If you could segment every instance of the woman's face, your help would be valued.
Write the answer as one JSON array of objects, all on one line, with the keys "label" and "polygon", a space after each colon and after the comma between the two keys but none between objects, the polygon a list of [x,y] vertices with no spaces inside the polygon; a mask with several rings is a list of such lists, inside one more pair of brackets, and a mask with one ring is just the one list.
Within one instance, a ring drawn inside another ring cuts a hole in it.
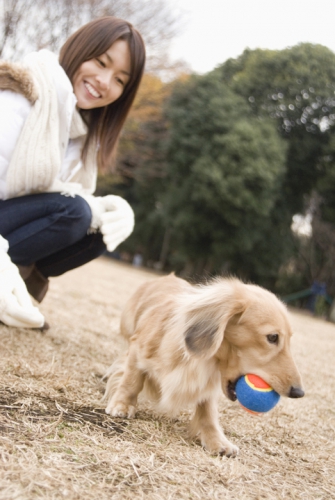
[{"label": "woman's face", "polygon": [[77,107],[80,109],[90,109],[107,106],[116,100],[121,96],[130,77],[131,59],[128,43],[124,40],[116,40],[102,56],[83,62],[73,77],[73,85],[74,93],[77,99]]}]

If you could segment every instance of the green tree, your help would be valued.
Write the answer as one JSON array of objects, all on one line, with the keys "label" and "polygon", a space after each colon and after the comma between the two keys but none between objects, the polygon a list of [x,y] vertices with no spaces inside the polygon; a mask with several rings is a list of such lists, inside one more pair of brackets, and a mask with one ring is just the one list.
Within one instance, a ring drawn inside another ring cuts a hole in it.
[{"label": "green tree", "polygon": [[[290,228],[293,214],[297,213],[312,212],[313,193],[318,193],[321,200],[317,221],[314,225],[314,231],[323,226],[322,217],[328,223],[335,223],[335,208],[333,195],[335,186],[334,162],[335,106],[335,54],[327,48],[320,45],[301,44],[281,51],[259,50],[247,50],[238,58],[229,60],[216,70],[224,83],[246,100],[255,116],[268,116],[277,124],[278,132],[285,140],[287,146],[286,159],[286,171],[281,192],[271,216],[269,227],[264,227],[264,239],[260,243],[261,248],[257,248],[257,253],[264,253],[266,244],[271,260],[275,253],[276,248],[283,262],[299,261],[299,239],[293,236]],[[325,252],[324,258],[329,259],[332,252],[331,244],[327,252],[324,243],[320,252]],[[251,266],[259,267],[258,258]]]},{"label": "green tree", "polygon": [[216,70],[222,79],[232,90],[245,98],[256,116],[268,116],[276,121],[279,133],[287,140],[286,177],[284,185],[285,200],[292,213],[303,211],[305,200],[305,195],[310,193],[324,173],[319,169],[320,161],[324,154],[324,150],[334,132],[335,124],[335,54],[324,46],[305,43],[280,51],[258,50],[246,50],[238,59],[230,59]]},{"label": "green tree", "polygon": [[177,85],[167,106],[167,114],[169,126],[169,138],[166,146],[167,176],[158,207],[162,224],[170,235],[170,249],[169,262],[172,267],[185,267],[193,273],[216,272],[227,266],[233,271],[251,275],[250,269],[244,268],[240,257],[253,253],[255,247],[263,238],[263,230],[278,198],[284,173],[285,147],[277,133],[274,124],[267,118],[255,118],[244,99],[233,93],[221,80],[217,72],[202,76],[194,76],[188,82]]}]

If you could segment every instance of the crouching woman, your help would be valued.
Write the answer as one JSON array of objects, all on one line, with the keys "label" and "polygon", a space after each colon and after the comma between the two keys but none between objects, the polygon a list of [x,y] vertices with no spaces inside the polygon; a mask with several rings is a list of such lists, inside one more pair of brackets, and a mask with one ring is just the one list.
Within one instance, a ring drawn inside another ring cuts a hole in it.
[{"label": "crouching woman", "polygon": [[105,170],[110,167],[120,133],[141,81],[145,62],[145,48],[140,34],[129,22],[110,16],[94,20],[82,27],[67,40],[61,49],[59,58],[46,49],[29,54],[21,64],[0,61],[0,315],[0,321],[10,326],[27,327],[42,327],[45,319],[38,309],[32,305],[30,295],[40,302],[48,291],[48,277],[59,275],[84,264],[101,255],[107,249],[111,252],[132,233],[134,222],[133,210],[125,200],[112,194],[104,197],[94,197],[98,169]]}]

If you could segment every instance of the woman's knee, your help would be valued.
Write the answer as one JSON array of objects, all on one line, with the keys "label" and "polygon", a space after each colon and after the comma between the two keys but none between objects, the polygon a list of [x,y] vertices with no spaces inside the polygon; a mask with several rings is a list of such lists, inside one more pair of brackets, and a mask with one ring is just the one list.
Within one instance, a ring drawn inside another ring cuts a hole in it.
[{"label": "woman's knee", "polygon": [[71,205],[70,214],[77,218],[78,218],[89,227],[91,222],[92,216],[91,208],[84,198],[78,195],[77,195],[73,198],[71,198]]},{"label": "woman's knee", "polygon": [[66,202],[64,199],[63,201],[66,205],[65,216],[66,222],[69,232],[73,232],[73,236],[78,233],[79,237],[85,235],[90,227],[91,223],[92,215],[90,207],[83,197],[77,195],[74,198],[70,197],[66,197]]}]

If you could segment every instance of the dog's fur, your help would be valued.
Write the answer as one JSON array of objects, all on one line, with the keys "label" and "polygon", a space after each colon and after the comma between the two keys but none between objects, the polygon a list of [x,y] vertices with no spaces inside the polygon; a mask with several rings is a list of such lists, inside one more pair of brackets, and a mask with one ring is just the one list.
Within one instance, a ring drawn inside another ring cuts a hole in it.
[{"label": "dog's fur", "polygon": [[261,377],[281,395],[291,397],[302,397],[301,379],[290,352],[290,338],[292,334],[285,305],[278,300],[271,292],[254,285],[245,284],[234,278],[227,279],[219,278],[206,285],[192,285],[172,275],[143,284],[126,304],[121,320],[121,333],[129,342],[129,349],[125,358],[114,363],[107,373],[108,379],[105,397],[108,401],[106,412],[117,417],[134,417],[138,395],[144,386],[149,395],[156,400],[159,410],[173,415],[187,405],[193,405],[196,410],[191,422],[191,435],[200,437],[202,445],[212,453],[233,456],[237,454],[238,448],[227,440],[219,424],[217,402],[222,390],[229,399],[236,400],[235,385],[238,378],[250,372]]}]

